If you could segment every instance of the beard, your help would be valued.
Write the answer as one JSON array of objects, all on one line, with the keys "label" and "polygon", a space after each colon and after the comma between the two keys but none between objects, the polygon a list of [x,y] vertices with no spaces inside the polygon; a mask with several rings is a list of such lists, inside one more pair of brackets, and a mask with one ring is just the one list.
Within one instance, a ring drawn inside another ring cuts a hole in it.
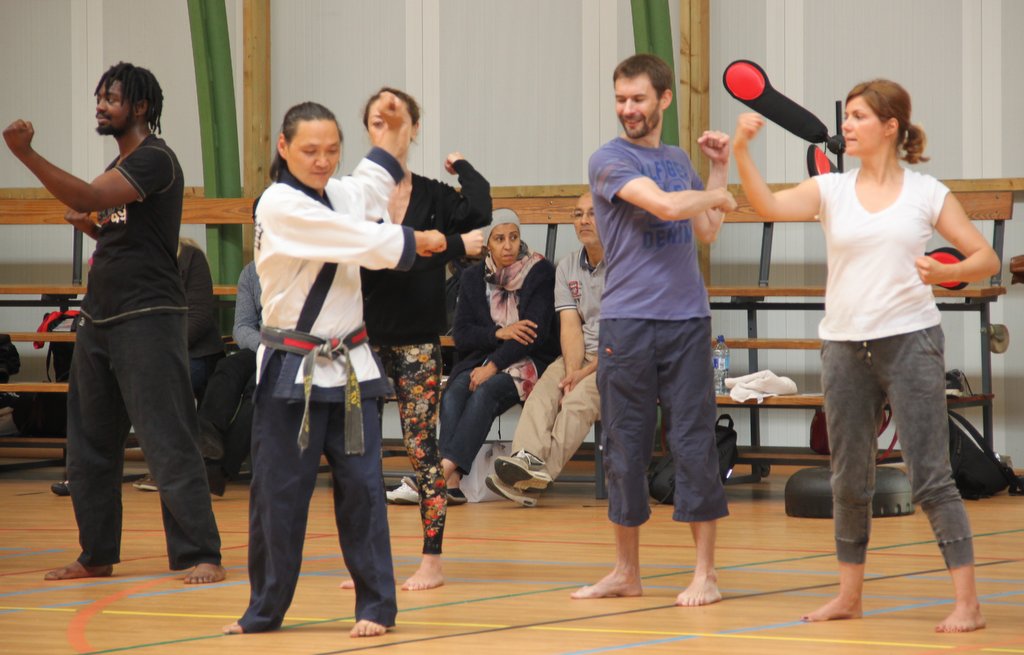
[{"label": "beard", "polygon": [[107,125],[97,126],[95,131],[100,135],[109,135],[118,138],[126,132],[126,128],[122,127],[117,127],[110,123],[105,124]]},{"label": "beard", "polygon": [[646,136],[659,126],[660,122],[660,117],[659,112],[655,111],[649,116],[645,116],[640,126],[633,128],[628,127],[624,118],[620,116],[620,123],[628,137],[634,139],[639,139]]},{"label": "beard", "polygon": [[97,125],[96,130],[97,134],[107,136],[112,136],[118,138],[125,134],[132,126],[132,119],[130,116],[120,125],[115,125],[112,120],[111,116],[104,114],[99,114],[95,117],[98,119],[103,118],[107,123],[101,125]]}]

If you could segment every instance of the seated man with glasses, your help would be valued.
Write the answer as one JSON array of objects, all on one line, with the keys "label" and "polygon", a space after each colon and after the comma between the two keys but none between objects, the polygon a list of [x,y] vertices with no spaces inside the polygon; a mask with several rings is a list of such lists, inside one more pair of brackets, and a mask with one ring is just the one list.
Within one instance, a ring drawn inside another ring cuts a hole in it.
[{"label": "seated man with glasses", "polygon": [[487,478],[487,487],[505,498],[526,507],[537,505],[540,492],[547,488],[575,453],[598,418],[600,405],[596,381],[599,311],[605,272],[603,248],[596,229],[592,195],[587,191],[577,202],[573,215],[576,234],[583,247],[564,258],[557,266],[554,291],[555,309],[559,316],[561,356],[551,363],[538,381],[525,404],[512,443],[512,456],[495,459],[495,472]]}]

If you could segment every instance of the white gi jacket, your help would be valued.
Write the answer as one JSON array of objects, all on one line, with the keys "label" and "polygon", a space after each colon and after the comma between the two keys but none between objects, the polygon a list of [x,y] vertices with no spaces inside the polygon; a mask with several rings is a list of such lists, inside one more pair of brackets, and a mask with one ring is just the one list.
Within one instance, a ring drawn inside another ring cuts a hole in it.
[{"label": "white gi jacket", "polygon": [[[359,268],[409,270],[415,259],[415,241],[412,229],[378,220],[386,216],[389,197],[402,173],[399,163],[382,149],[374,148],[358,165],[350,177],[329,180],[325,192],[334,210],[312,197],[287,173],[263,193],[256,208],[254,260],[262,288],[262,325],[294,330],[304,303],[323,264],[336,261],[338,269],[323,306],[310,332],[324,339],[346,336],[362,325],[362,298]],[[313,398],[319,400],[339,400],[348,376],[344,359],[317,358],[313,379]],[[378,380],[387,388],[386,380],[367,342],[352,349],[350,355],[361,388],[366,382]],[[277,388],[294,387],[288,396],[301,398],[301,370],[298,355],[286,354],[289,364],[283,370],[292,380],[280,380]],[[262,365],[267,347],[261,345],[256,359]]]}]

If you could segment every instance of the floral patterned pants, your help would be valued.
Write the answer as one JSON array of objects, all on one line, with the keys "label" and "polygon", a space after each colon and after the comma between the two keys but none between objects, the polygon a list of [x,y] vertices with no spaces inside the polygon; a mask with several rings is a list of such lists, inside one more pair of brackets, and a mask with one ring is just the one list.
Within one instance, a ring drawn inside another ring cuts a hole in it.
[{"label": "floral patterned pants", "polygon": [[395,382],[395,390],[402,427],[404,444],[416,473],[424,535],[423,554],[440,554],[447,507],[447,495],[436,431],[441,377],[440,358],[440,346],[434,343],[398,346],[379,346],[377,350],[388,376]]}]

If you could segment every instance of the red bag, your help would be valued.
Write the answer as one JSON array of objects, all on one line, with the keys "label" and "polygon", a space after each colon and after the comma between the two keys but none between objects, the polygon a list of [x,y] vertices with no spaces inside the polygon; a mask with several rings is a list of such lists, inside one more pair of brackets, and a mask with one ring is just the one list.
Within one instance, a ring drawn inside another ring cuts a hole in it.
[{"label": "red bag", "polygon": [[[815,412],[810,425],[810,447],[816,453],[822,455],[830,455],[826,418],[824,411],[818,407]],[[883,435],[891,421],[892,415],[891,408],[886,404],[883,413],[883,418],[877,436]],[[889,458],[897,442],[898,434],[894,434],[892,440],[887,449],[876,458],[876,462],[881,462]]]}]

